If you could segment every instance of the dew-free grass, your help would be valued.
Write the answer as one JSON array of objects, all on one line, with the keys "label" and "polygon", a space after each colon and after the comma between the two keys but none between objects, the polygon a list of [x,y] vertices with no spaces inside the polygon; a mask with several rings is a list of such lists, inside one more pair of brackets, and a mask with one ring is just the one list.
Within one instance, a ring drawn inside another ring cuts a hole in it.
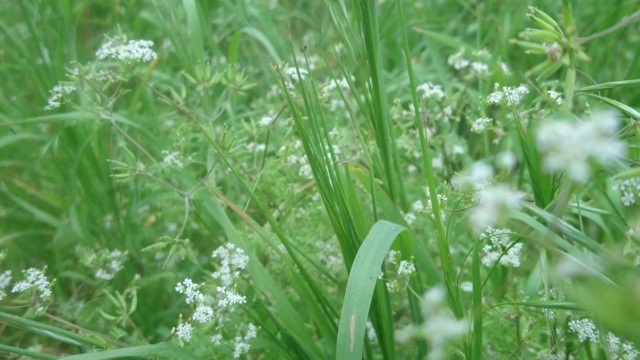
[{"label": "dew-free grass", "polygon": [[121,358],[392,359],[521,359],[634,359],[638,354],[640,319],[638,312],[638,101],[638,8],[634,2],[555,2],[329,1],[312,3],[278,1],[190,1],[98,4],[88,1],[2,3],[0,117],[0,350],[12,358],[73,359]]}]

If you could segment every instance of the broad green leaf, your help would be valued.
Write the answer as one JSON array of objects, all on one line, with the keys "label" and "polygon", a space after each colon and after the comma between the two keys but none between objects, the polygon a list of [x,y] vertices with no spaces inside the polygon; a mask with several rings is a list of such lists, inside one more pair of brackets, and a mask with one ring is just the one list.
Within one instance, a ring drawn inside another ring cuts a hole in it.
[{"label": "broad green leaf", "polygon": [[405,228],[399,225],[382,220],[376,222],[360,247],[350,272],[339,324],[336,359],[361,359],[366,325],[369,311],[375,286],[382,263],[388,252],[392,243]]}]

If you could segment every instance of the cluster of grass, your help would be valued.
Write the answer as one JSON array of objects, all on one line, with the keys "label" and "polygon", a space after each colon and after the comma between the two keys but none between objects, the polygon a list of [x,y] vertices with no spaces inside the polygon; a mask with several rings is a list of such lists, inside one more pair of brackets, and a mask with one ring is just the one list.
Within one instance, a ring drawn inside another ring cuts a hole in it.
[{"label": "cluster of grass", "polygon": [[0,69],[3,81],[0,91],[0,348],[10,358],[68,359],[147,358],[373,359],[438,358],[634,359],[640,344],[640,273],[639,151],[640,53],[636,1],[557,2],[481,1],[198,1],[113,2],[32,0],[0,3]]}]

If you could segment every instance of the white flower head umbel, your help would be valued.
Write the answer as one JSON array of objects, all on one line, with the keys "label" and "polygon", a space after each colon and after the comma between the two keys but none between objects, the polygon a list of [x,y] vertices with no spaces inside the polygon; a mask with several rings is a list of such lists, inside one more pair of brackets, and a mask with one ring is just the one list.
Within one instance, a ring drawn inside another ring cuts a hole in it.
[{"label": "white flower head umbel", "polygon": [[489,227],[494,225],[511,209],[518,209],[521,207],[520,202],[522,195],[521,193],[512,189],[506,185],[501,184],[497,184],[486,187],[475,194],[475,201],[477,205],[472,209],[469,215],[469,219],[473,228],[478,231],[484,230]]},{"label": "white flower head umbel", "polygon": [[618,130],[618,120],[615,113],[608,111],[603,112],[595,112],[581,121],[562,120],[542,123],[536,133],[536,142],[538,150],[544,155],[543,167],[547,172],[554,173],[564,172],[573,180],[579,182],[585,182],[589,180],[592,174],[591,161],[603,165],[611,160],[625,155],[626,148],[624,143],[613,138]]},{"label": "white flower head umbel", "polygon": [[27,291],[31,289],[35,289],[40,295],[42,299],[47,299],[51,298],[52,294],[51,288],[53,284],[46,277],[43,270],[38,269],[34,268],[30,268],[22,271],[26,278],[22,281],[15,283],[11,291],[13,293],[17,293]]},{"label": "white flower head umbel", "polygon": [[441,287],[435,287],[423,295],[421,307],[425,320],[423,324],[418,325],[412,324],[398,331],[397,335],[399,342],[405,342],[412,338],[423,338],[430,344],[429,349],[428,359],[445,359],[447,345],[451,342],[467,333],[469,324],[466,319],[456,319],[454,315],[447,306],[445,290]]},{"label": "white flower head umbel", "polygon": [[434,98],[438,100],[442,99],[445,95],[441,85],[435,85],[427,81],[426,83],[419,85],[416,90],[423,93],[422,98],[425,99]]},{"label": "white flower head umbel", "polygon": [[65,96],[76,90],[76,86],[70,85],[59,84],[55,86],[50,90],[51,95],[48,100],[48,104],[45,108],[45,110],[51,110],[60,107],[65,100]]},{"label": "white flower head umbel", "polygon": [[153,42],[148,40],[131,40],[126,43],[126,39],[122,36],[110,40],[103,44],[96,53],[96,56],[101,60],[110,59],[133,63],[142,62],[147,62],[157,58],[157,54],[152,50]]},{"label": "white flower head umbel", "polygon": [[489,243],[483,247],[483,251],[485,254],[481,261],[484,266],[491,267],[498,261],[504,266],[519,267],[520,263],[519,253],[522,248],[522,243],[516,243],[510,239],[512,231],[506,228],[496,229],[489,227],[481,234],[480,239],[489,239]]},{"label": "white flower head umbel", "polygon": [[216,249],[212,254],[212,258],[216,259],[216,258],[220,259],[220,268],[211,275],[215,279],[220,279],[222,283],[226,288],[232,285],[234,279],[238,277],[241,270],[245,269],[248,263],[249,259],[242,249],[237,247],[231,243],[227,243],[227,244]]},{"label": "white flower head umbel", "polygon": [[586,340],[590,340],[593,342],[598,342],[599,338],[599,333],[594,323],[589,319],[585,318],[578,320],[573,320],[568,323],[568,325],[571,331],[577,334],[578,337],[581,342],[585,342]]},{"label": "white flower head umbel", "polygon": [[514,106],[519,104],[524,96],[529,92],[528,88],[524,84],[517,87],[504,86],[500,89],[500,85],[496,83],[495,86],[495,91],[488,96],[486,100],[489,104],[504,104],[510,107]]}]

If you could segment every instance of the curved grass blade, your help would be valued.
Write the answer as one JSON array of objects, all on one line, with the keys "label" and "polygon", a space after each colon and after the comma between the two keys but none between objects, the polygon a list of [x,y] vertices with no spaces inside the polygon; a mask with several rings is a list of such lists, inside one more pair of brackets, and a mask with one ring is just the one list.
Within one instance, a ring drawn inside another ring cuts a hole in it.
[{"label": "curved grass blade", "polygon": [[634,79],[632,80],[616,81],[603,83],[587,86],[581,88],[576,90],[576,92],[596,91],[609,89],[628,85],[632,85],[640,83],[640,79]]},{"label": "curved grass blade", "polygon": [[70,360],[90,360],[111,359],[129,357],[147,357],[154,356],[163,358],[193,360],[197,360],[199,358],[192,355],[185,350],[171,343],[158,343],[158,344],[138,346],[92,353],[68,356],[59,358],[59,359]]},{"label": "curved grass blade", "polygon": [[363,347],[366,324],[375,286],[382,263],[392,243],[399,234],[407,228],[382,220],[374,224],[369,233],[360,247],[350,272],[338,330],[337,348],[336,359],[361,359]]}]

